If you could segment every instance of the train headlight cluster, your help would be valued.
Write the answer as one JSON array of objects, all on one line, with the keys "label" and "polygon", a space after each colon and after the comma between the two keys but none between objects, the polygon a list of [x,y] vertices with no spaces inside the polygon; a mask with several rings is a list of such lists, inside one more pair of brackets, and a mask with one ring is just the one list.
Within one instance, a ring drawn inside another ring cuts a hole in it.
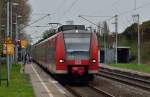
[{"label": "train headlight cluster", "polygon": [[64,60],[62,59],[59,60],[60,63],[64,63]]}]

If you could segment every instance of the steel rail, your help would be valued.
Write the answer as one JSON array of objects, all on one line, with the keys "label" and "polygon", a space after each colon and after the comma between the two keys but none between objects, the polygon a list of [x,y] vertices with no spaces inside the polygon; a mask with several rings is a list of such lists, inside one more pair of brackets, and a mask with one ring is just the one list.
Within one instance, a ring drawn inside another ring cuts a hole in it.
[{"label": "steel rail", "polygon": [[[100,70],[99,72],[99,76],[101,76],[111,79],[118,81],[122,83],[123,83],[134,86],[135,87],[136,87],[146,90],[150,91],[150,89],[149,82],[147,81],[144,82],[144,80],[141,80],[137,78],[133,78],[133,80],[131,77],[127,77],[127,75],[125,76],[121,76],[121,74],[118,74],[107,71],[104,72]],[[144,85],[145,84],[147,85]]]},{"label": "steel rail", "polygon": [[141,78],[136,78],[130,75],[124,74],[122,73],[124,72],[119,73],[111,71],[105,70],[101,70],[99,71],[105,73],[118,76],[126,78],[137,81],[145,83],[150,84],[150,81],[149,80],[145,80]]},{"label": "steel rail", "polygon": [[70,87],[66,85],[65,88],[71,93],[75,96],[78,97],[84,97],[82,96],[77,92]]},{"label": "steel rail", "polygon": [[89,87],[95,91],[104,95],[104,97],[116,97],[107,92],[103,90],[93,86],[89,85]]}]

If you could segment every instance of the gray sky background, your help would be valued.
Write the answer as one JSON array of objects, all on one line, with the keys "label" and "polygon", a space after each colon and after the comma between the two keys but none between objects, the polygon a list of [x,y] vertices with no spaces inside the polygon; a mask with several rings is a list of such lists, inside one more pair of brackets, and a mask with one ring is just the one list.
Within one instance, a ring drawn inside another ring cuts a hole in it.
[{"label": "gray sky background", "polygon": [[[128,26],[132,23],[133,23],[132,15],[136,13],[139,13],[140,15],[140,22],[145,21],[150,19],[150,11],[149,13],[150,5],[150,0],[137,0],[137,8],[140,7],[142,8],[137,9],[136,12],[132,9],[134,9],[134,4],[135,0],[29,0],[30,5],[31,3],[32,8],[31,23],[35,20],[49,13],[51,15],[31,26],[44,26],[48,25],[49,22],[59,22],[63,24],[66,22],[64,21],[72,20],[76,23],[74,24],[86,24],[84,25],[88,26],[92,25],[94,28],[95,26],[91,24],[78,17],[78,15],[100,16],[113,16],[116,14],[120,15],[119,16],[119,22],[118,20],[119,26],[119,32],[121,32]],[[41,36],[42,32],[48,29],[48,27],[42,27],[38,28],[34,27],[29,27],[26,29],[28,34],[31,34],[34,39],[34,41],[38,39]],[[86,16],[84,17],[94,22],[95,23],[101,22],[109,18],[95,17],[88,17]],[[114,19],[110,19],[112,20],[107,21],[111,32],[115,31],[114,30],[114,25],[111,23],[114,22]]]}]

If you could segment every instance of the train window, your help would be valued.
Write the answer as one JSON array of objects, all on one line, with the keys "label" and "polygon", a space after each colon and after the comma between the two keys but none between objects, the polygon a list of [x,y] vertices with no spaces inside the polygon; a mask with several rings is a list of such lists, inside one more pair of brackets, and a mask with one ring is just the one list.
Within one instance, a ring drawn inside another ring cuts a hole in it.
[{"label": "train window", "polygon": [[77,58],[82,59],[88,59],[89,57],[90,40],[90,33],[86,34],[81,33],[79,34],[71,33],[73,34],[69,33],[65,33],[64,35],[65,39],[65,43],[67,55],[68,60],[69,59],[73,59]]}]

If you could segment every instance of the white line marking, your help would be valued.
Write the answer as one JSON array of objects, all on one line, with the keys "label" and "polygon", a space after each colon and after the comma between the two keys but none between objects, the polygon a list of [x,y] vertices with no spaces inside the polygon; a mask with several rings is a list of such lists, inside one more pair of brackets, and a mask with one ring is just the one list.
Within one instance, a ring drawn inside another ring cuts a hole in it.
[{"label": "white line marking", "polygon": [[65,95],[66,93],[62,88],[58,86],[58,81],[56,81],[53,79],[49,79],[50,82],[53,83],[58,90],[59,91],[63,94]]},{"label": "white line marking", "polygon": [[63,94],[66,94],[66,92],[64,91],[59,87],[55,84],[55,85],[59,91]]},{"label": "white line marking", "polygon": [[49,97],[54,97],[52,94],[52,93],[47,87],[37,72],[33,66],[34,65],[31,65],[33,70],[37,76],[43,86],[48,93]]},{"label": "white line marking", "polygon": [[51,80],[50,81],[55,84],[59,82]]}]

